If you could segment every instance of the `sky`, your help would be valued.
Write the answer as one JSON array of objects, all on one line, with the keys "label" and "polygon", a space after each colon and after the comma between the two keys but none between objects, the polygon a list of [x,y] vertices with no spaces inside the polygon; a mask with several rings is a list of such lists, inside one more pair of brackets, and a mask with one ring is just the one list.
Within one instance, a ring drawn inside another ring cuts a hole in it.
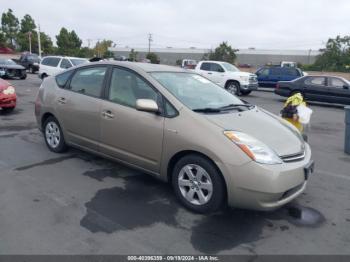
[{"label": "sky", "polygon": [[221,41],[227,41],[232,47],[240,49],[253,47],[259,49],[311,49],[315,50],[323,47],[328,38],[340,35],[350,35],[350,0],[220,0],[55,0],[0,0],[0,13],[11,7],[17,17],[21,18],[26,14],[30,14],[40,26],[42,31],[49,34],[55,42],[55,37],[62,26],[70,30],[74,30],[83,41],[83,46],[93,45],[100,39],[108,39],[113,41],[117,47],[148,47],[148,33],[152,34],[152,47],[178,47],[215,48]]}]

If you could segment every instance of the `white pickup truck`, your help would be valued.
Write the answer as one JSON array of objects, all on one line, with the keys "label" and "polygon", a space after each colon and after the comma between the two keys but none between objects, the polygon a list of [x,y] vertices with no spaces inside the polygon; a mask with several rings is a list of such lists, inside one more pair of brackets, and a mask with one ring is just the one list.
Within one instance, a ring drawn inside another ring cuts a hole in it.
[{"label": "white pickup truck", "polygon": [[257,75],[246,72],[241,71],[233,65],[226,62],[214,61],[200,61],[197,65],[195,69],[196,72],[205,77],[224,88],[231,93],[238,95],[248,95],[253,90],[257,90],[258,86]]}]

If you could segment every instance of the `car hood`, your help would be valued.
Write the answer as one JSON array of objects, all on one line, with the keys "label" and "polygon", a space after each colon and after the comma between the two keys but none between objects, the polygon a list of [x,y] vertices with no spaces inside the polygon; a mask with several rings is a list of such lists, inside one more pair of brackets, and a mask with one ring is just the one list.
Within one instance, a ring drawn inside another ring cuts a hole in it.
[{"label": "car hood", "polygon": [[18,69],[22,70],[25,69],[23,66],[19,65],[10,65],[0,64],[0,68],[11,69]]},{"label": "car hood", "polygon": [[289,124],[283,122],[283,120],[272,114],[256,107],[256,108],[239,113],[235,112],[225,113],[227,114],[204,115],[208,120],[225,130],[241,131],[259,140],[268,146],[280,156],[290,155],[299,153],[303,151],[305,146],[304,142],[301,137]]}]

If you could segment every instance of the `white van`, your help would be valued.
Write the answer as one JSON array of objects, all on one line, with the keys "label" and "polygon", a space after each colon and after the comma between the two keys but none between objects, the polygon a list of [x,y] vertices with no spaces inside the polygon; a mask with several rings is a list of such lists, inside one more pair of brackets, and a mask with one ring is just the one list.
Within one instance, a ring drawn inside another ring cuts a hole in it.
[{"label": "white van", "polygon": [[83,63],[87,63],[90,61],[86,60],[88,59],[75,57],[55,56],[46,56],[41,60],[39,68],[39,75],[38,73],[39,78],[44,79],[45,77],[53,75],[58,73],[71,67],[79,65]]}]

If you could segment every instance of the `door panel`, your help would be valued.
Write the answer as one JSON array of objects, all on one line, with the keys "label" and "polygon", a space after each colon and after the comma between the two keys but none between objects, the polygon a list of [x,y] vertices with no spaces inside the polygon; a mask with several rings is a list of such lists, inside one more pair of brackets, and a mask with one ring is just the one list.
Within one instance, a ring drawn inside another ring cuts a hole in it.
[{"label": "door panel", "polygon": [[343,103],[350,104],[350,90],[348,84],[343,81],[342,79],[334,77],[329,77],[327,82],[327,86],[329,95],[331,98],[332,102],[339,103]]},{"label": "door panel", "polygon": [[102,103],[101,94],[105,79],[105,75],[107,71],[107,67],[97,66],[99,67],[85,67],[76,71],[72,78],[68,89],[60,89],[56,102],[59,121],[64,129],[67,141],[95,150],[98,150],[98,145],[100,141],[100,131],[101,119],[100,115]]},{"label": "door panel", "polygon": [[153,172],[159,172],[163,140],[164,117],[159,114],[139,111],[135,109],[136,99],[151,99],[157,101],[159,96],[158,92],[139,76],[131,71],[118,68],[114,68],[111,75],[110,87],[108,93],[108,101],[103,101],[100,115],[101,119],[101,142],[100,146],[101,152],[129,163],[143,168]]},{"label": "door panel", "polygon": [[307,99],[314,100],[318,101],[329,102],[328,89],[326,85],[326,77],[320,76],[310,76],[305,78],[303,85],[304,94]]}]

